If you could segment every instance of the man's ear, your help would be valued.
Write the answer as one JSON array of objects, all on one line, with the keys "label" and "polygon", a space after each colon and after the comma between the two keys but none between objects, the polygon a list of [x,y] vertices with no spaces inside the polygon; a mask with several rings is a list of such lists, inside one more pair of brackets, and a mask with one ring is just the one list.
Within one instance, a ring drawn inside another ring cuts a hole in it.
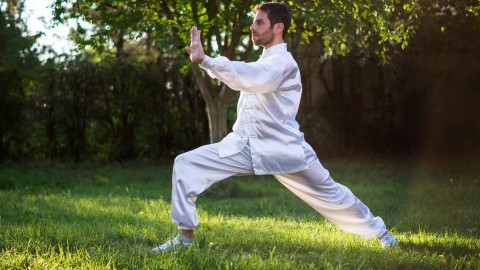
[{"label": "man's ear", "polygon": [[284,24],[282,23],[276,23],[274,26],[274,33],[277,34],[283,34],[284,26]]}]

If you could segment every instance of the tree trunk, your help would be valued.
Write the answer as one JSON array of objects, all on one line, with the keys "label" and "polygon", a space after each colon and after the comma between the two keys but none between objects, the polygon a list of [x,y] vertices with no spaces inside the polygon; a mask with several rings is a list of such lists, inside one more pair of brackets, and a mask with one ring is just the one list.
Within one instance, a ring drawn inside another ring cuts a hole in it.
[{"label": "tree trunk", "polygon": [[227,104],[220,99],[212,99],[207,102],[206,101],[208,119],[209,121],[209,133],[210,143],[219,142],[222,138],[226,136],[227,132],[226,106]]},{"label": "tree trunk", "polygon": [[198,66],[193,66],[193,72],[198,86],[207,106],[207,113],[209,121],[209,127],[210,143],[219,142],[227,133],[227,124],[226,111],[227,105],[235,95],[235,91],[231,90],[224,83],[219,86],[211,84],[208,75],[203,75]]}]

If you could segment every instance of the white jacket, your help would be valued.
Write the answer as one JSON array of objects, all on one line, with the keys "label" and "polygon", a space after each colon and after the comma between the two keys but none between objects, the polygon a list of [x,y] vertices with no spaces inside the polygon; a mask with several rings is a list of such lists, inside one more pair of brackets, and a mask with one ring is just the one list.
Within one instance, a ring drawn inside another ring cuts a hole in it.
[{"label": "white jacket", "polygon": [[241,91],[237,107],[237,118],[232,131],[219,144],[219,154],[221,158],[240,152],[249,142],[251,150],[252,160],[255,174],[282,174],[298,172],[308,168],[306,156],[316,155],[313,150],[305,141],[303,134],[299,129],[299,125],[296,119],[301,97],[302,89],[299,67],[288,50],[285,42],[271,47],[264,51],[260,59],[255,62],[248,63],[237,61],[231,61],[224,57],[213,58],[206,56],[200,67],[206,70],[211,77],[218,79],[234,90]]}]

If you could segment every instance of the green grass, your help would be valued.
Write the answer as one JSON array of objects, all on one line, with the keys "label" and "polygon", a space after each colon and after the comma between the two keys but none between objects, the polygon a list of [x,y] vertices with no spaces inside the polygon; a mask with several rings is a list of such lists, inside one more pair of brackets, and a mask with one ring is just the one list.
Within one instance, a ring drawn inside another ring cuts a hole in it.
[{"label": "green grass", "polygon": [[0,269],[480,269],[480,167],[476,164],[431,164],[419,162],[366,160],[362,161],[339,160],[326,163],[335,180],[349,187],[377,215],[381,216],[402,242],[399,248],[382,249],[375,239],[367,240],[340,230],[325,220],[271,177],[248,177],[234,178],[226,184],[214,186],[201,195],[197,203],[201,223],[197,233],[195,244],[186,248],[157,255],[151,254],[147,251],[176,233],[176,227],[170,222],[169,211],[171,180],[171,164],[159,164],[151,162],[131,162],[123,164],[85,164],[79,165],[13,164],[0,166]]}]

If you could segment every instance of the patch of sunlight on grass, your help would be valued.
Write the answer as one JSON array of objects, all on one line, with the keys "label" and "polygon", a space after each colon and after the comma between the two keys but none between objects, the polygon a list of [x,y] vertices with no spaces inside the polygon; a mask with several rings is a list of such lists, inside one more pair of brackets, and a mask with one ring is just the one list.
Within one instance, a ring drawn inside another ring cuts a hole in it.
[{"label": "patch of sunlight on grass", "polygon": [[228,187],[216,186],[199,196],[198,205],[200,227],[196,232],[196,242],[189,247],[158,254],[150,254],[148,249],[163,242],[177,231],[170,219],[171,165],[162,166],[152,163],[133,163],[104,165],[60,166],[23,165],[0,169],[0,269],[328,269],[480,269],[479,217],[480,189],[478,174],[456,173],[426,172],[403,162],[385,162],[375,164],[349,161],[333,163],[330,170],[334,179],[347,186],[393,229],[401,244],[399,248],[382,249],[376,239],[366,240],[338,229],[287,190],[272,177],[245,177],[236,179]]}]

